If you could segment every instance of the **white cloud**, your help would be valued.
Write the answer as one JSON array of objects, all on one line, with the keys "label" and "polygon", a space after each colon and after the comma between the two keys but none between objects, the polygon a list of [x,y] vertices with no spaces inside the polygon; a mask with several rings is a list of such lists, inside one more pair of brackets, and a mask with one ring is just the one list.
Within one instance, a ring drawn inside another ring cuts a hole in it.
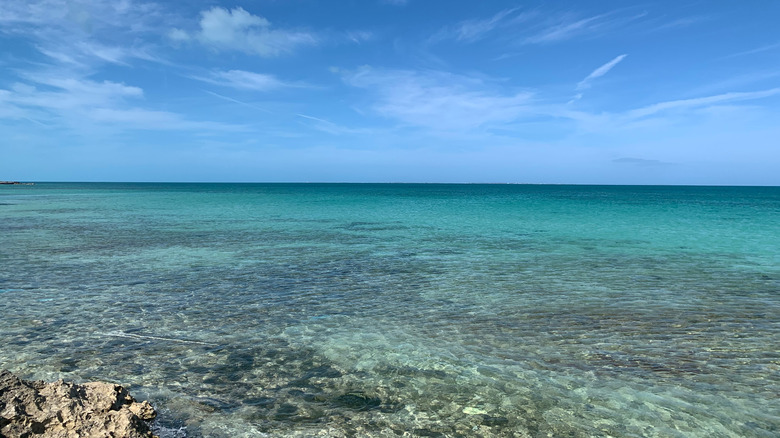
[{"label": "white cloud", "polygon": [[138,108],[91,108],[87,113],[91,121],[103,124],[111,124],[124,129],[157,130],[167,130],[202,131],[206,130],[217,131],[247,131],[247,128],[239,125],[230,125],[216,122],[187,120],[179,114],[167,111],[161,111]]},{"label": "white cloud", "polygon": [[215,85],[230,87],[240,89],[256,91],[267,91],[291,85],[277,79],[274,75],[263,74],[240,70],[230,70],[228,71],[215,71],[208,77],[193,76],[192,78]]},{"label": "white cloud", "polygon": [[525,38],[522,42],[525,44],[541,44],[558,42],[571,39],[579,36],[591,34],[602,31],[621,26],[644,16],[644,13],[632,16],[621,16],[617,11],[585,18],[577,19],[568,14],[559,16],[552,17],[534,28],[533,29],[533,34]]},{"label": "white cloud", "polygon": [[726,90],[738,88],[744,88],[748,85],[763,82],[769,84],[775,82],[776,78],[780,77],[780,69],[775,70],[753,70],[748,73],[729,77],[725,79],[717,81],[702,84],[689,90],[690,95],[704,95],[716,93]]},{"label": "white cloud", "polygon": [[215,44],[224,44],[229,45],[243,38],[247,31],[260,28],[262,29],[270,27],[270,22],[265,18],[253,15],[239,7],[229,10],[214,6],[211,10],[201,12],[201,38]]},{"label": "white cloud", "polygon": [[603,76],[625,58],[628,54],[621,54],[605,64],[599,67],[592,72],[584,79],[578,83],[577,87],[578,91],[590,87],[592,80]]},{"label": "white cloud", "polygon": [[185,31],[181,29],[176,28],[169,30],[168,37],[172,40],[176,42],[185,42],[191,40],[190,35]]},{"label": "white cloud", "polygon": [[30,41],[38,51],[55,61],[67,64],[71,67],[90,68],[103,63],[125,64],[134,59],[160,62],[154,55],[153,45],[147,42],[145,36],[156,34],[161,28],[161,23],[170,19],[154,3],[141,3],[128,0],[114,2],[77,0],[42,0],[8,1],[0,0],[0,27],[4,33],[18,35]]},{"label": "white cloud", "polygon": [[533,12],[518,14],[514,13],[520,8],[513,8],[500,11],[491,17],[482,19],[471,19],[462,21],[453,26],[449,26],[442,29],[432,36],[428,42],[436,43],[445,40],[454,40],[464,42],[475,42],[485,38],[490,34],[499,29],[520,24],[537,15]]},{"label": "white cloud", "polygon": [[559,23],[546,27],[534,35],[526,38],[525,43],[548,43],[568,39],[579,34],[583,33],[598,27],[605,15],[600,15],[574,21],[563,20]]},{"label": "white cloud", "polygon": [[712,19],[707,16],[695,16],[693,17],[685,17],[676,19],[666,23],[659,25],[651,31],[662,31],[672,29],[677,29],[686,27],[706,21]]},{"label": "white cloud", "polygon": [[706,97],[662,102],[633,110],[626,113],[629,118],[640,118],[649,116],[660,112],[672,110],[678,110],[709,106],[714,104],[759,99],[768,97],[780,94],[780,87],[766,90],[750,92],[732,92]]},{"label": "white cloud", "polygon": [[201,12],[200,28],[195,34],[189,34],[177,27],[169,32],[169,37],[176,41],[185,41],[193,38],[205,45],[218,50],[233,50],[268,57],[290,52],[298,47],[317,44],[317,38],[310,32],[273,29],[270,22],[263,17],[251,14],[242,8],[237,7],[230,10],[219,7],[215,7]]},{"label": "white cloud", "polygon": [[406,125],[420,127],[440,131],[455,131],[460,132],[480,128],[487,128],[513,122],[528,112],[531,96],[529,92],[503,93],[481,79],[442,72],[419,72],[403,70],[382,70],[365,67],[356,72],[345,76],[346,82],[354,86],[366,89],[375,95],[377,100],[372,105],[372,109],[382,116],[398,120]]},{"label": "white cloud", "polygon": [[730,58],[761,53],[777,49],[780,49],[780,42],[776,42],[776,43],[763,46],[749,50],[731,54],[724,57],[725,59]]},{"label": "white cloud", "polygon": [[220,99],[238,104],[244,106],[257,110],[262,111],[268,113],[272,113],[268,109],[246,102],[240,100],[207,90],[203,90],[204,92]]},{"label": "white cloud", "polygon": [[73,129],[82,132],[88,132],[92,128],[105,129],[107,124],[119,129],[190,130],[230,130],[245,129],[239,126],[189,120],[176,113],[135,107],[131,106],[131,101],[143,98],[143,90],[137,87],[110,81],[97,81],[54,73],[24,74],[29,83],[16,83],[8,90],[0,90],[0,117],[10,119],[25,119],[48,126]]},{"label": "white cloud", "polygon": [[371,133],[371,130],[365,129],[356,129],[345,127],[324,119],[304,114],[295,114],[300,117],[313,122],[306,125],[318,130],[333,135],[356,134],[366,134]]},{"label": "white cloud", "polygon": [[[735,105],[739,102],[780,96],[780,88],[749,92],[735,92],[691,99],[673,100],[622,111],[591,111],[577,110],[565,102],[545,99],[541,90],[519,90],[508,87],[504,82],[482,77],[465,76],[439,71],[388,70],[365,67],[352,72],[341,72],[346,83],[365,90],[369,100],[362,105],[369,117],[371,113],[397,122],[400,128],[418,128],[431,135],[449,138],[457,137],[474,141],[495,141],[500,138],[517,140],[525,138],[526,127],[531,127],[530,132],[537,132],[541,126],[550,140],[596,136],[610,142],[631,132],[633,136],[642,131],[652,136],[660,132],[674,132],[688,126],[704,126],[711,121],[724,119],[722,110],[728,104],[730,119],[737,117],[749,119],[763,113],[754,107]],[[622,58],[618,57],[594,71],[590,79],[602,76]]]},{"label": "white cloud", "polygon": [[504,18],[516,9],[508,9],[500,12],[488,19],[482,20],[471,20],[461,23],[456,30],[458,40],[473,41],[478,39],[483,35],[493,30]]},{"label": "white cloud", "polygon": [[375,37],[374,33],[370,31],[347,31],[345,35],[348,40],[355,43],[360,44],[364,42],[370,41],[374,39]]},{"label": "white cloud", "polygon": [[[482,19],[471,19],[460,22],[453,26],[448,26],[438,31],[428,41],[434,43],[446,40],[454,40],[464,42],[475,42],[486,38],[492,35],[511,45],[544,44],[559,42],[582,36],[589,36],[622,26],[645,15],[641,14],[628,16],[619,11],[615,11],[589,17],[581,18],[571,13],[553,13],[543,14],[537,10],[517,13],[519,8],[513,8],[500,11],[491,17]],[[504,54],[497,58],[501,59],[512,55]]]},{"label": "white cloud", "polygon": [[56,45],[52,43],[46,43],[38,47],[38,51],[52,60],[69,66],[85,69],[93,68],[102,63],[116,64],[128,66],[134,60],[142,60],[166,64],[167,62],[152,54],[150,47],[125,47],[117,45],[108,45],[89,40],[72,41],[67,44]]},{"label": "white cloud", "polygon": [[100,107],[115,106],[129,98],[138,98],[143,96],[143,92],[140,88],[109,81],[100,82],[84,79],[60,76],[55,74],[25,75],[29,81],[35,83],[38,87],[25,84],[17,84],[12,87],[13,93],[7,100],[14,105],[30,110],[50,112],[66,118],[76,113],[81,113],[91,108]]},{"label": "white cloud", "polygon": [[492,31],[496,28],[511,14],[518,9],[514,8],[501,11],[488,19],[481,19],[469,20],[462,22],[454,28],[454,31],[456,39],[462,41],[475,41],[482,38],[486,34]]}]

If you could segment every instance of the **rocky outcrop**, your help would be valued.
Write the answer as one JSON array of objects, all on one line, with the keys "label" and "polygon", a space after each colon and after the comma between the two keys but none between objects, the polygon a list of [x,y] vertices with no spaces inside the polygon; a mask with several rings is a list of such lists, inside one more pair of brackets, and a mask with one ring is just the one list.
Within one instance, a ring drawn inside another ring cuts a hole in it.
[{"label": "rocky outcrop", "polygon": [[46,383],[42,381],[26,381],[3,369],[0,373],[0,436],[25,438],[39,436],[56,438],[89,437],[102,437],[153,438],[148,423],[157,414],[148,402],[136,402],[122,386],[106,383],[92,382],[79,385],[60,380],[52,383]]}]

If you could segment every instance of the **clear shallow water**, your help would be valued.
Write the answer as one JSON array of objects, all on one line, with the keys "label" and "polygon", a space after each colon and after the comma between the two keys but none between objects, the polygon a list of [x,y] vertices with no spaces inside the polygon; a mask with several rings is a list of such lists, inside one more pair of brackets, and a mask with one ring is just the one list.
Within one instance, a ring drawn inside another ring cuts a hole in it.
[{"label": "clear shallow water", "polygon": [[159,429],[167,436],[352,436],[775,437],[780,431],[780,188],[523,186],[507,185],[127,184],[40,184],[0,187],[0,366],[37,379],[113,380],[127,384],[137,397],[150,399],[160,412]]}]

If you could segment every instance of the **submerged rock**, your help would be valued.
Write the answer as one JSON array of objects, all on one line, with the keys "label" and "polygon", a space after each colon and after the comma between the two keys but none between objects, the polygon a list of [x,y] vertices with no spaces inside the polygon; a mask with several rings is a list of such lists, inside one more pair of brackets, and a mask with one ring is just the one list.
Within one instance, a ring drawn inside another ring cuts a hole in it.
[{"label": "submerged rock", "polygon": [[37,435],[55,438],[78,437],[106,437],[153,438],[147,422],[155,418],[156,413],[148,402],[137,402],[122,386],[106,383],[92,382],[79,385],[62,381],[48,383],[41,381],[26,381],[3,369],[0,373],[0,437],[27,437]]}]

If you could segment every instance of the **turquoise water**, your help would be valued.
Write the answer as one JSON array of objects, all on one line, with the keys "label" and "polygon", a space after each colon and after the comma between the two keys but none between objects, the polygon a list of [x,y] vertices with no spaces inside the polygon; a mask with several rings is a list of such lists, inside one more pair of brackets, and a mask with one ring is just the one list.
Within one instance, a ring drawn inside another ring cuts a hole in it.
[{"label": "turquoise water", "polygon": [[110,380],[125,383],[138,398],[149,399],[161,413],[156,429],[164,436],[219,437],[261,436],[776,437],[780,429],[780,188],[549,186],[520,185],[178,184],[40,184],[32,186],[0,186],[0,366],[34,379]]}]

